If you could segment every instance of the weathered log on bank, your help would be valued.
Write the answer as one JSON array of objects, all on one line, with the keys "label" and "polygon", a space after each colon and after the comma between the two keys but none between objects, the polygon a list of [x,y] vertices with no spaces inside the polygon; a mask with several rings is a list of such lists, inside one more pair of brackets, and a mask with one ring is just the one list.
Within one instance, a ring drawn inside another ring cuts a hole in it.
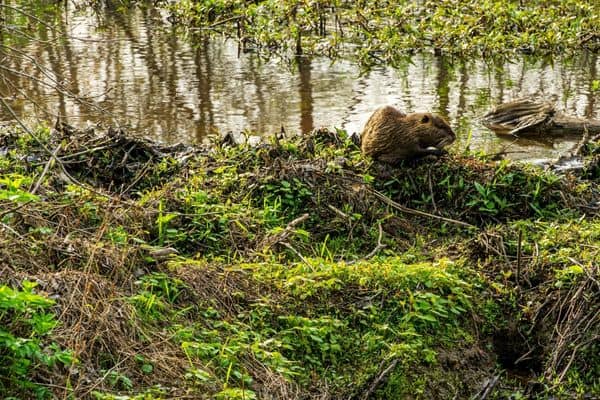
[{"label": "weathered log on bank", "polygon": [[528,97],[499,105],[484,115],[482,122],[486,127],[499,134],[508,134],[518,136],[557,136],[571,134],[593,134],[600,133],[600,120],[579,118],[566,115],[557,111],[553,103],[534,101]]}]

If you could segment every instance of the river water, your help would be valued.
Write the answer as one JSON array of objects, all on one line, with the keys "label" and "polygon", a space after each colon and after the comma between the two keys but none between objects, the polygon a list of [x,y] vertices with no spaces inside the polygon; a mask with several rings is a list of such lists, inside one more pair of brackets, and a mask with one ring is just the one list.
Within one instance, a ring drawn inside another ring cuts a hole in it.
[{"label": "river water", "polygon": [[[57,11],[36,12],[44,24],[30,18],[28,24],[11,26],[0,35],[0,95],[20,117],[32,123],[37,119],[52,121],[58,116],[78,127],[97,122],[126,126],[132,132],[166,142],[199,143],[209,135],[243,131],[259,135],[277,133],[283,127],[289,134],[301,134],[318,127],[341,128],[351,132],[359,132],[373,110],[384,104],[392,104],[405,111],[433,111],[446,116],[458,135],[455,152],[466,148],[491,153],[506,151],[510,158],[532,160],[554,158],[574,145],[578,138],[541,141],[499,137],[481,125],[478,119],[494,105],[526,95],[554,96],[560,109],[572,115],[600,118],[600,107],[598,86],[599,55],[582,54],[575,58],[533,59],[520,55],[501,63],[480,58],[467,60],[419,54],[397,68],[376,68],[366,72],[350,61],[321,58],[302,58],[292,63],[265,59],[253,52],[241,53],[236,41],[214,36],[189,38],[177,33],[165,16],[153,9],[133,10],[123,13],[81,9],[71,0]],[[0,120],[10,120],[14,117],[2,106]]]}]

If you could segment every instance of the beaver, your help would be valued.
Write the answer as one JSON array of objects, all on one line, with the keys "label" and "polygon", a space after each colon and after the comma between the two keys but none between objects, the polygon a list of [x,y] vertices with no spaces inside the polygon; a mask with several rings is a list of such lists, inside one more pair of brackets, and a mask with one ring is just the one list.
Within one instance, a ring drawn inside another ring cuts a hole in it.
[{"label": "beaver", "polygon": [[443,147],[449,145],[455,141],[456,137],[452,129],[442,117],[431,113],[416,113],[406,114],[391,106],[385,106],[376,110],[368,120],[361,136],[361,152],[377,160],[393,164],[403,160],[421,157],[428,155],[434,155],[439,156],[444,154]]}]

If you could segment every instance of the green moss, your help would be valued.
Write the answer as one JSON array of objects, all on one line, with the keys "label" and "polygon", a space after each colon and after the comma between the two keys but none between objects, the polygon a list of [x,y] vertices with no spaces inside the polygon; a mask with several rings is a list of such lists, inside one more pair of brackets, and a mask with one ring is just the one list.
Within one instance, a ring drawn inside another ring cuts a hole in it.
[{"label": "green moss", "polygon": [[[365,383],[375,371],[373,367],[385,359],[402,359],[405,366],[415,363],[434,363],[436,359],[435,347],[464,336],[458,319],[470,306],[469,294],[472,290],[462,277],[468,275],[463,265],[458,266],[446,259],[437,263],[405,264],[394,258],[383,258],[376,261],[359,263],[351,266],[317,259],[309,261],[311,265],[299,264],[294,266],[268,263],[232,265],[223,273],[249,273],[261,286],[276,288],[276,293],[249,304],[233,316],[209,306],[199,313],[202,319],[191,325],[173,325],[175,337],[190,358],[199,360],[213,367],[213,380],[227,380],[229,385],[251,385],[253,381],[242,360],[250,355],[289,380],[295,380],[305,385],[313,384],[315,379],[325,380],[337,391],[347,392],[347,385]],[[210,265],[195,265],[199,273]],[[187,263],[179,262],[171,268],[183,268]],[[349,296],[341,306],[340,299]]]}]

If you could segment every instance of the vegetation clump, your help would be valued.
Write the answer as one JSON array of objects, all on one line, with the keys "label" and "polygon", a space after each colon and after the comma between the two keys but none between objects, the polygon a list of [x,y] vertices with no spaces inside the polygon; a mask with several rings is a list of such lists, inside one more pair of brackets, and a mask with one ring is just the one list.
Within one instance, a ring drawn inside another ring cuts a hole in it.
[{"label": "vegetation clump", "polygon": [[0,166],[0,318],[2,322],[3,392],[15,397],[32,390],[39,398],[72,396],[97,399],[190,397],[228,399],[277,398],[462,398],[489,392],[498,397],[598,396],[600,389],[598,378],[598,261],[599,255],[598,180],[588,174],[561,176],[533,167],[452,154],[434,162],[415,161],[394,168],[368,161],[345,133],[319,130],[307,136],[273,140],[255,147],[218,145],[211,148],[163,148],[114,130],[104,134],[61,126],[28,134],[4,127],[0,144],[6,155]]},{"label": "vegetation clump", "polygon": [[242,2],[235,0],[205,1],[179,1],[168,6],[173,18],[183,25],[196,27],[202,32],[217,32],[236,37],[246,50],[259,49],[266,53],[323,55],[332,57],[348,53],[365,65],[384,63],[397,63],[414,51],[428,49],[455,55],[509,55],[515,52],[542,55],[585,49],[596,51],[600,50],[600,7],[597,3],[577,0],[561,1],[483,1],[477,2],[444,0],[413,2],[404,1],[386,2],[332,0],[307,2],[297,1],[270,1]]},{"label": "vegetation clump", "polygon": [[31,380],[32,375],[36,374],[45,375],[47,370],[60,366],[70,366],[73,361],[70,351],[63,350],[55,343],[46,343],[46,338],[56,326],[57,322],[53,313],[46,311],[55,301],[33,292],[36,284],[28,281],[23,281],[20,289],[14,289],[8,286],[0,286],[0,321],[3,325],[0,329],[0,389],[4,394],[12,393],[28,397],[32,395],[39,397],[46,397],[52,393],[44,384],[40,384]]}]

